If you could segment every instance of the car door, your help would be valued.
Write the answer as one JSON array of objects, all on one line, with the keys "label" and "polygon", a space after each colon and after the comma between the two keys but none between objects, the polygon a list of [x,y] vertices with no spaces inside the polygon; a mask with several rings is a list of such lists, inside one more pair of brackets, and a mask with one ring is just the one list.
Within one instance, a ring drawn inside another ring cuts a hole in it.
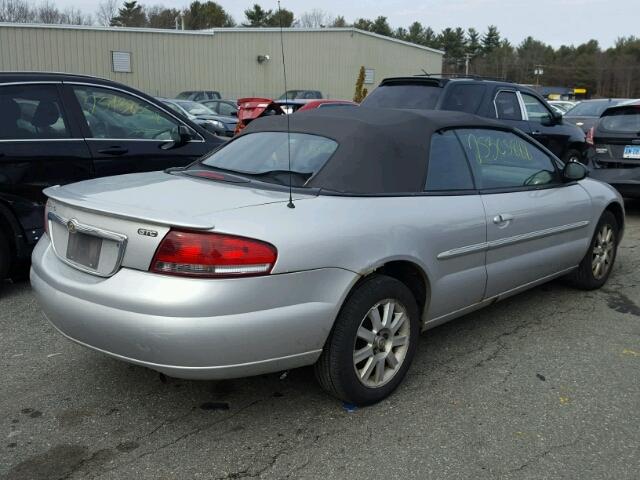
[{"label": "car door", "polygon": [[523,111],[522,105],[519,97],[519,93],[514,89],[504,88],[500,88],[495,92],[493,100],[493,108],[497,119],[503,123],[511,127],[516,128],[526,133],[530,134],[530,125],[526,118],[526,112]]},{"label": "car door", "polygon": [[200,134],[192,130],[193,140],[174,147],[173,140],[183,122],[144,99],[126,91],[104,85],[72,84],[65,84],[67,98],[73,102],[82,121],[83,130],[93,158],[95,176],[99,177],[136,172],[152,171],[189,164],[208,150]]},{"label": "car door", "polygon": [[0,200],[10,204],[24,231],[29,244],[41,236],[43,224],[42,215],[46,198],[42,192],[46,188],[54,185],[70,183],[90,178],[92,174],[92,165],[90,153],[77,125],[68,113],[61,100],[58,83],[44,83],[0,85]]},{"label": "car door", "polygon": [[425,263],[429,264],[432,278],[436,279],[431,286],[431,296],[428,321],[432,326],[448,315],[478,303],[482,300],[485,289],[487,277],[485,263],[485,253],[481,247],[486,241],[486,221],[483,204],[475,187],[471,172],[464,151],[453,130],[432,134],[425,185],[425,194],[427,198],[423,198],[428,231],[424,234],[430,239],[425,244],[426,253]]},{"label": "car door", "polygon": [[570,137],[570,133],[560,121],[556,121],[551,111],[540,99],[533,95],[525,92],[520,92],[520,96],[526,113],[531,135],[558,157],[562,157]]},{"label": "car door", "polygon": [[563,183],[556,158],[516,132],[493,129],[462,129],[457,131],[469,159],[485,210],[487,226],[486,260],[487,278],[486,298],[513,292],[519,287],[526,286],[569,270],[579,264],[589,244],[588,227],[591,217],[591,200],[585,190],[576,182]]}]

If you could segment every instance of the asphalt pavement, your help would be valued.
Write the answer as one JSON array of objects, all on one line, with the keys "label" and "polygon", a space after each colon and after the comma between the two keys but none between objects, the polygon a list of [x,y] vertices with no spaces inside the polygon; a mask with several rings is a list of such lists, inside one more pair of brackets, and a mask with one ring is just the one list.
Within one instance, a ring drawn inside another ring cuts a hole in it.
[{"label": "asphalt pavement", "polygon": [[640,202],[627,204],[628,225],[613,274],[604,289],[591,292],[577,291],[558,280],[426,332],[408,377],[392,397],[373,407],[354,409],[327,396],[315,383],[311,369],[222,382],[189,381],[167,378],[153,371],[123,363],[68,342],[43,319],[28,283],[0,284],[0,479],[241,479],[245,478],[340,479],[640,479]]}]

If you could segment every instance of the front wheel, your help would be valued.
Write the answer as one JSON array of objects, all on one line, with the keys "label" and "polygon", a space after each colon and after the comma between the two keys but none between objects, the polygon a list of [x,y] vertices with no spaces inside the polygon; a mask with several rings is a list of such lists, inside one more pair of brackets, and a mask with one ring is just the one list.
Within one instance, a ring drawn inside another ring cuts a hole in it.
[{"label": "front wheel", "polygon": [[419,339],[420,325],[418,306],[410,290],[400,281],[384,275],[375,275],[363,281],[347,299],[338,317],[320,358],[315,366],[316,377],[323,388],[339,399],[359,405],[373,404],[389,396],[402,381],[414,357]]},{"label": "front wheel", "polygon": [[586,290],[591,290],[600,288],[605,284],[612,270],[617,253],[619,229],[615,216],[609,211],[605,211],[600,218],[598,223],[588,251],[577,269],[572,272],[568,277],[571,283],[578,288]]}]

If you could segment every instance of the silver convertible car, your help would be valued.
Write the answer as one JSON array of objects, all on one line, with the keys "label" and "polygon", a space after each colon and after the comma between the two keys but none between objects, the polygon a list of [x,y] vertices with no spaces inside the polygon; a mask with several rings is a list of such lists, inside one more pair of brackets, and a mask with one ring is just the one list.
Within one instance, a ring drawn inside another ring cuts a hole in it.
[{"label": "silver convertible car", "polygon": [[463,113],[368,109],[363,107],[315,111],[255,120],[243,134],[189,167],[99,179],[47,189],[47,231],[34,250],[31,281],[47,319],[67,338],[105,354],[179,378],[216,379],[255,375],[314,364],[319,384],[340,399],[366,405],[381,400],[396,388],[410,367],[422,331],[564,274],[579,288],[596,289],[608,281],[624,226],[623,200],[609,185],[588,178],[581,163],[563,164],[534,140],[506,126]]}]

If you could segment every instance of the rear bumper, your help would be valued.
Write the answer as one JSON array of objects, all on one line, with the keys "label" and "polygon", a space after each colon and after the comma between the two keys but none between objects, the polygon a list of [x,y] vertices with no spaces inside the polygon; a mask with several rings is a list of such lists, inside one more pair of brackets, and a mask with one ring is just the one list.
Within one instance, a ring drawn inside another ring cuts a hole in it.
[{"label": "rear bumper", "polygon": [[158,275],[124,268],[111,278],[99,278],[76,270],[57,259],[46,235],[35,248],[32,259],[31,282],[46,317],[61,333],[77,343],[125,361],[145,366],[176,377],[200,379],[217,379],[249,376],[312,364],[317,360],[345,296],[358,277],[354,272],[334,268],[242,279],[197,280]]},{"label": "rear bumper", "polygon": [[622,196],[640,198],[640,167],[634,168],[595,168],[590,171],[590,177],[607,183],[611,185],[619,191]]}]

